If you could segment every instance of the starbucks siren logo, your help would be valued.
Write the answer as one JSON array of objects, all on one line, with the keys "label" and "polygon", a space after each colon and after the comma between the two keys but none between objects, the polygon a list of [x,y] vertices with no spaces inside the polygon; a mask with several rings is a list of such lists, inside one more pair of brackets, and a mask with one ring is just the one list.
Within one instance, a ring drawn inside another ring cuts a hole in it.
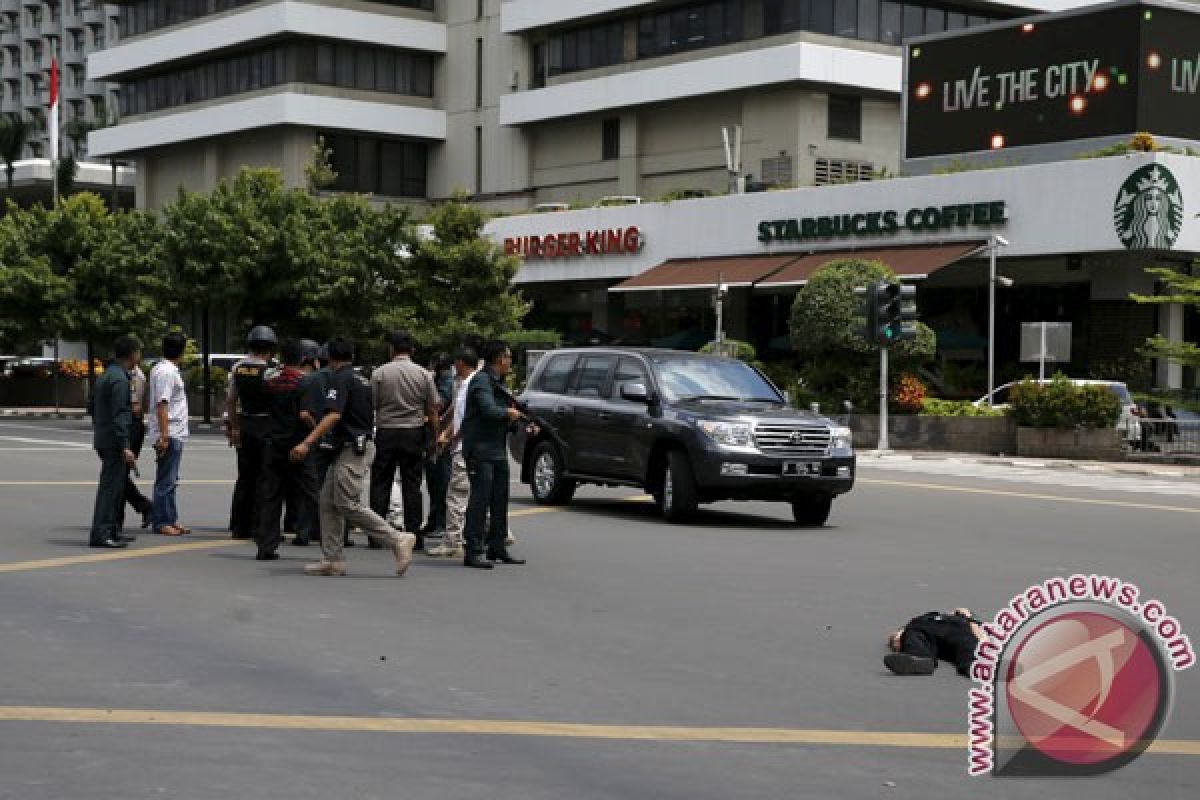
[{"label": "starbucks siren logo", "polygon": [[1140,168],[1131,174],[1122,185],[1114,205],[1114,223],[1117,234],[1127,249],[1171,249],[1183,226],[1184,206],[1180,187],[1170,170],[1159,164],[1151,164]]}]

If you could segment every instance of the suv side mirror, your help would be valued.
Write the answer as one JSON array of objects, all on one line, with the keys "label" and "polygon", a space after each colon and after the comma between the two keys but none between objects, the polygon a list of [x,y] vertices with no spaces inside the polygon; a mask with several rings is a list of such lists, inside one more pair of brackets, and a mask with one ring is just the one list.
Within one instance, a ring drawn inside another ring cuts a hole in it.
[{"label": "suv side mirror", "polygon": [[650,400],[648,391],[645,385],[641,383],[624,383],[621,388],[620,394],[623,399],[628,401],[640,403],[649,403]]}]

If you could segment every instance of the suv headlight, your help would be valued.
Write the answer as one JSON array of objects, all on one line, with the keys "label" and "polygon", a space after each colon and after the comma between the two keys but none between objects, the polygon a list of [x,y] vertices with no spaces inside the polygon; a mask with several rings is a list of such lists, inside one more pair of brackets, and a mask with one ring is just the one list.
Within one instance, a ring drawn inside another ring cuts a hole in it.
[{"label": "suv headlight", "polygon": [[747,448],[752,446],[753,442],[752,426],[748,423],[726,422],[710,420],[698,420],[697,425],[708,437],[721,446],[730,447]]},{"label": "suv headlight", "polygon": [[833,427],[831,430],[831,449],[836,451],[839,450],[850,450],[853,448],[852,439],[852,432],[850,428],[846,427]]}]

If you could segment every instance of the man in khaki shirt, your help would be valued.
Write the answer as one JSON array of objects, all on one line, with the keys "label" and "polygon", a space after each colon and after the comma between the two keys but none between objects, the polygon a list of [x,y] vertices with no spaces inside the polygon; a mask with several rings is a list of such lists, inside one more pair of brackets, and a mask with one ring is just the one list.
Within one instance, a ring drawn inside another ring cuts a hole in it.
[{"label": "man in khaki shirt", "polygon": [[[373,511],[381,517],[387,518],[393,485],[399,470],[403,499],[403,530],[417,534],[423,518],[422,478],[427,446],[438,436],[439,397],[431,374],[412,360],[416,342],[406,331],[394,331],[390,338],[393,360],[372,372],[371,381],[375,411],[375,433],[376,455],[371,469],[370,504]],[[418,534],[415,550],[423,549],[422,537]]]}]

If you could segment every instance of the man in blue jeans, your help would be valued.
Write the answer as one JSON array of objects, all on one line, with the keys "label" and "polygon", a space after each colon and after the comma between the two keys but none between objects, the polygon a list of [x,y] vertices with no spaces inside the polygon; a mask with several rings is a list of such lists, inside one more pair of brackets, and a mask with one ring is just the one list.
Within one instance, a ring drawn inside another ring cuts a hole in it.
[{"label": "man in blue jeans", "polygon": [[178,366],[184,354],[187,340],[183,333],[173,332],[164,337],[162,344],[164,358],[156,364],[150,374],[147,392],[149,417],[147,436],[153,443],[157,458],[156,476],[152,499],[153,506],[152,519],[153,530],[161,535],[180,536],[190,532],[179,520],[176,502],[176,492],[183,449],[188,437],[188,406],[185,386]]}]

